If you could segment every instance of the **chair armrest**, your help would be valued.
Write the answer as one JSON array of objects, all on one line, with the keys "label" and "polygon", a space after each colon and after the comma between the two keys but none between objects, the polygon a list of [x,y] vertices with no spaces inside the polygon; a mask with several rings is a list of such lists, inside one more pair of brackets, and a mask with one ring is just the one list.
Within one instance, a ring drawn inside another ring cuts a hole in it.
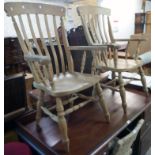
[{"label": "chair armrest", "polygon": [[135,38],[136,39],[132,38],[134,39],[130,38],[132,39],[115,39],[115,41],[146,41],[148,39]]},{"label": "chair armrest", "polygon": [[69,49],[72,50],[92,50],[101,49],[105,49],[108,47],[106,46],[101,46],[103,45],[99,46],[94,45],[90,46],[70,46]]},{"label": "chair armrest", "polygon": [[49,64],[51,61],[50,56],[43,56],[31,54],[26,54],[28,55],[24,55],[24,59],[28,62],[34,62],[32,61],[38,62],[43,65]]},{"label": "chair armrest", "polygon": [[143,65],[147,64],[151,62],[151,51],[149,51],[147,52],[142,54],[137,57],[140,58],[142,60],[143,64]]},{"label": "chair armrest", "polygon": [[71,50],[92,50],[103,49],[107,49],[109,47],[119,48],[120,46],[121,45],[113,44],[112,43],[110,44],[97,45],[83,46],[69,46],[68,48]]}]

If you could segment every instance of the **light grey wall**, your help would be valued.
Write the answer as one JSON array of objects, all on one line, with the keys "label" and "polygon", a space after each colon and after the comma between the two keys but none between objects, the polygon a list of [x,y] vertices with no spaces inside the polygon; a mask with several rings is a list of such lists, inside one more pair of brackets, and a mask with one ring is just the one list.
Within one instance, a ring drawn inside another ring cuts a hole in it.
[{"label": "light grey wall", "polygon": [[[130,35],[134,34],[134,29],[135,17],[135,13],[141,12],[142,0],[98,0],[98,5],[103,6],[101,7],[106,7],[111,9],[111,18],[112,26],[115,38],[129,38],[130,36]],[[151,9],[151,3],[147,1],[146,8],[147,11]]]}]

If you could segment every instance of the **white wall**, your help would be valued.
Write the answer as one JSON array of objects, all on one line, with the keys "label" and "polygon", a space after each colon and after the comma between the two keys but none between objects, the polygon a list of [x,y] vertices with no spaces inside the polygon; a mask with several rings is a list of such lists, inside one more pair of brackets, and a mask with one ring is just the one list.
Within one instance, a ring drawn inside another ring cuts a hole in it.
[{"label": "white wall", "polygon": [[[98,5],[103,6],[101,7],[106,7],[111,9],[111,18],[112,26],[115,38],[129,38],[130,36],[130,35],[134,34],[134,27],[135,17],[135,13],[140,12],[141,12],[142,0],[98,0]],[[147,9],[145,10],[150,10],[150,3],[147,3]]]}]

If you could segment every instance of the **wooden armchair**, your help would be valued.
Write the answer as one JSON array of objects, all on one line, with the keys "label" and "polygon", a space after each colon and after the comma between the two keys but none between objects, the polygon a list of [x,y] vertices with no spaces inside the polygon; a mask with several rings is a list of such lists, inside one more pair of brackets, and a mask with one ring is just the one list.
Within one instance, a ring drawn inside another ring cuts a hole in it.
[{"label": "wooden armchair", "polygon": [[[146,86],[146,83],[142,67],[142,61],[138,59],[138,53],[140,49],[137,47],[134,51],[134,57],[133,57],[129,59],[128,56],[128,49],[127,47],[125,58],[118,58],[118,54],[117,50],[120,46],[115,42],[118,41],[127,41],[131,42],[138,41],[138,46],[142,40],[143,41],[145,40],[143,39],[114,39],[111,26],[109,17],[110,15],[110,9],[105,8],[97,6],[81,6],[77,8],[78,15],[81,17],[82,24],[84,28],[86,38],[89,45],[107,45],[107,50],[103,49],[104,50],[99,50],[94,54],[96,61],[95,60],[96,69],[101,71],[99,72],[106,71],[112,71],[112,80],[107,84],[103,84],[102,82],[101,86],[110,88],[114,91],[119,91],[121,96],[124,113],[128,112],[127,111],[126,97],[124,85],[125,85],[122,76],[122,72],[132,72],[136,70],[138,70],[139,73],[141,77],[141,81],[146,94],[148,94],[148,90]],[[116,81],[118,81],[119,85],[119,89],[115,87],[116,85]],[[116,71],[118,74],[118,78],[116,78]]]},{"label": "wooden armchair", "polygon": [[120,139],[115,139],[112,145],[111,146],[111,152],[109,152],[109,155],[131,155],[132,153],[132,145],[136,139],[139,132],[144,123],[144,121],[145,120],[141,119],[136,126],[131,132],[130,130],[130,133],[124,137]]},{"label": "wooden armchair", "polygon": [[[40,90],[40,96],[37,103],[36,122],[37,128],[39,128],[39,122],[41,118],[41,113],[42,111],[46,114],[53,120],[58,123],[62,137],[63,142],[65,142],[67,151],[69,151],[69,140],[67,128],[67,124],[65,116],[75,111],[84,106],[88,103],[99,100],[99,102],[105,114],[108,123],[110,119],[109,113],[103,99],[102,92],[99,82],[101,78],[92,74],[83,74],[83,71],[85,55],[84,55],[82,63],[81,72],[79,73],[75,72],[74,69],[73,62],[70,49],[67,42],[63,19],[65,15],[65,8],[58,6],[56,6],[38,3],[27,3],[21,2],[13,3],[9,3],[5,3],[5,10],[8,16],[11,16],[20,44],[24,54],[24,57],[28,64],[34,77],[34,81],[33,83],[34,87]],[[45,93],[46,93],[56,98],[56,105],[52,107],[48,108],[44,105],[43,101],[43,97]],[[95,87],[98,98],[91,96],[86,96],[80,93],[82,91],[94,86]],[[63,45],[61,45],[57,29],[60,25],[62,27],[62,31]],[[56,51],[51,38],[51,33],[55,34],[58,51]],[[43,51],[40,45],[38,45],[36,34],[38,34],[40,38],[40,44],[42,44]],[[82,99],[82,102],[74,104],[74,101],[79,98]],[[47,48],[44,37],[49,41],[49,47]],[[82,50],[88,51],[92,47],[83,47]],[[105,46],[101,47],[93,47],[94,49],[105,48]],[[29,35],[34,44],[31,44],[28,35]],[[58,114],[52,113],[55,108]],[[47,37],[43,36],[46,32]],[[43,29],[43,24],[44,26],[44,32]]]}]

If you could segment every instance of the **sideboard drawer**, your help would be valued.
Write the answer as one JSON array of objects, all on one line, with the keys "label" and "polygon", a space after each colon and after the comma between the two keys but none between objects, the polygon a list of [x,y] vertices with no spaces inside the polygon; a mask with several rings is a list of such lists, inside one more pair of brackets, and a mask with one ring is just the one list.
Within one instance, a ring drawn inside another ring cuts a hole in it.
[{"label": "sideboard drawer", "polygon": [[151,144],[151,139],[150,141],[151,137],[151,127],[149,127],[145,132],[141,138],[140,139],[140,155],[145,155],[148,149],[150,148]]},{"label": "sideboard drawer", "polygon": [[143,126],[141,130],[141,136],[142,138],[145,133],[147,129],[148,131],[148,129],[151,125],[151,106],[150,106],[145,110],[144,115],[144,119],[145,121]]}]

